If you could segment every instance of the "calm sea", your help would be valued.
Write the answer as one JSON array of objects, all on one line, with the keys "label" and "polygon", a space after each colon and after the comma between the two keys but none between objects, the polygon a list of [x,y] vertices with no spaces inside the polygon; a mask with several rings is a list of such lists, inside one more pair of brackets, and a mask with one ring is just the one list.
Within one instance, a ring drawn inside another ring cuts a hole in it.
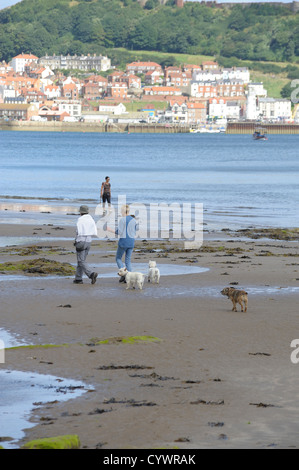
[{"label": "calm sea", "polygon": [[299,135],[270,135],[268,141],[254,141],[250,135],[202,134],[125,134],[25,132],[1,131],[0,136],[0,222],[27,220],[25,214],[20,212],[24,206],[27,215],[33,205],[38,205],[40,217],[45,217],[49,204],[53,209],[68,206],[66,211],[76,210],[81,203],[86,201],[92,208],[98,204],[101,184],[105,176],[110,176],[112,188],[112,202],[117,203],[118,196],[125,195],[128,203],[203,203],[204,221],[208,229],[234,228],[252,226],[299,226],[299,154],[298,149]]}]

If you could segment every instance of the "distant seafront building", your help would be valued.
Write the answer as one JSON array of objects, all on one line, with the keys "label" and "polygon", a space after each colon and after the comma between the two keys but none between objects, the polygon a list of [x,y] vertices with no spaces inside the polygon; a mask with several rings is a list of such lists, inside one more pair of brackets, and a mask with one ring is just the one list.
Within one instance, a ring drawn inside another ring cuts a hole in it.
[{"label": "distant seafront building", "polygon": [[32,54],[26,54],[22,53],[12,58],[11,65],[15,73],[22,73],[25,71],[25,67],[30,63],[37,63],[39,58]]},{"label": "distant seafront building", "polygon": [[106,71],[111,69],[111,61],[108,57],[104,56],[97,56],[96,54],[92,55],[91,54],[78,56],[78,55],[70,56],[72,55],[60,55],[44,56],[39,59],[38,62],[41,65],[50,67],[52,70],[59,69],[69,69],[67,70],[76,69],[86,71],[92,70],[101,71]]},{"label": "distant seafront building", "polygon": [[291,118],[291,101],[287,99],[280,98],[280,99],[271,98],[260,98],[258,101],[258,111],[259,115],[265,119],[269,119],[290,120]]},{"label": "distant seafront building", "polygon": [[267,92],[264,88],[262,83],[251,83],[249,84],[248,85],[247,91],[246,110],[246,119],[249,120],[256,120],[258,117],[258,98],[264,97],[263,98],[267,97]]},{"label": "distant seafront building", "polygon": [[263,119],[270,120],[290,120],[292,116],[291,107],[291,101],[287,99],[279,98],[275,98],[267,97],[267,92],[264,88],[262,83],[249,83],[248,87],[246,105],[246,119],[251,120]]}]

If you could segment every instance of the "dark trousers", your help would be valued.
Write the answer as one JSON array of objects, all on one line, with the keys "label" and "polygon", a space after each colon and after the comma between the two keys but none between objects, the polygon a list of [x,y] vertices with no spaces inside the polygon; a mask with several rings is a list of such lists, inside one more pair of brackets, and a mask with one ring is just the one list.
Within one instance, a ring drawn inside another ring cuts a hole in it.
[{"label": "dark trousers", "polygon": [[107,201],[109,205],[111,202],[111,195],[108,193],[104,193],[102,197],[103,204],[105,204],[106,200]]}]

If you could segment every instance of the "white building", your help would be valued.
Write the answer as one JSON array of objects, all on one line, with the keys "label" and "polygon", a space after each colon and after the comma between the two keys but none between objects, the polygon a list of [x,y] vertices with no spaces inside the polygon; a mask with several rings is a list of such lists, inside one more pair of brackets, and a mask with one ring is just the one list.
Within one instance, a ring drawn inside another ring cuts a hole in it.
[{"label": "white building", "polygon": [[4,60],[1,62],[0,63],[0,74],[4,74],[12,70],[13,70],[12,66],[7,64]]},{"label": "white building", "polygon": [[82,112],[81,103],[81,101],[71,100],[55,100],[55,102],[58,106],[58,109],[60,113],[65,112],[69,114],[70,116],[75,117],[80,117]]},{"label": "white building", "polygon": [[267,97],[267,90],[263,87],[263,83],[261,82],[259,83],[249,83],[247,89],[246,112],[246,119],[249,120],[255,120],[259,117],[258,106],[258,99]]},{"label": "white building", "polygon": [[41,79],[48,79],[53,76],[54,76],[54,72],[47,66],[41,69]]},{"label": "white building", "polygon": [[263,98],[258,98],[258,113],[261,118],[269,120],[290,120],[292,115],[291,108],[291,101],[287,99]]},{"label": "white building", "polygon": [[234,68],[215,69],[217,70],[212,69],[206,70],[196,70],[193,72],[192,79],[196,81],[201,81],[206,82],[222,80],[241,80],[245,83],[250,83],[250,73],[248,68],[244,67],[232,67]]},{"label": "white building", "polygon": [[185,123],[187,122],[188,116],[187,111],[188,111],[186,103],[179,103],[176,101],[171,100],[168,107],[165,111],[164,116],[164,118],[165,122],[176,123]]},{"label": "white building", "polygon": [[245,83],[249,83],[250,81],[250,73],[248,68],[244,67],[235,67],[231,68],[224,68],[222,71],[222,78],[225,80],[241,80]]},{"label": "white building", "polygon": [[120,114],[126,113],[126,106],[121,103],[117,104],[106,103],[104,103],[99,105],[99,112],[106,113],[110,113],[116,115],[122,115]]},{"label": "white building", "polygon": [[14,98],[17,96],[14,87],[11,85],[4,85],[0,84],[0,100],[3,100],[5,103],[6,98]]},{"label": "white building", "polygon": [[62,55],[44,56],[39,59],[39,64],[50,67],[52,70],[59,69],[69,69],[67,70],[75,69],[87,71],[93,70],[100,71],[106,71],[111,69],[111,61],[108,57],[104,56],[97,56],[96,54],[92,55],[91,54],[78,56],[76,55],[73,56],[69,55],[64,56]]},{"label": "white building", "polygon": [[250,90],[255,93],[256,96],[261,97],[267,97],[267,90],[264,88],[263,83],[264,82],[250,82],[247,87],[248,91]]},{"label": "white building", "polygon": [[238,120],[240,117],[240,104],[236,101],[227,101],[226,116],[227,119],[234,119]]},{"label": "white building", "polygon": [[214,82],[223,78],[222,71],[220,70],[195,70],[193,73],[192,78],[194,81],[201,82]]},{"label": "white building", "polygon": [[224,118],[224,120],[227,116],[227,104],[225,99],[221,97],[216,97],[209,100],[209,110],[208,115],[209,113],[209,118]]},{"label": "white building", "polygon": [[214,82],[207,82],[209,83],[193,81],[192,79],[189,84],[188,91],[187,91],[190,96],[198,98],[208,98],[215,97],[217,96],[217,92],[216,83]]},{"label": "white building", "polygon": [[48,84],[44,86],[43,86],[42,90],[47,97],[48,100],[53,100],[53,99],[61,97],[61,89],[59,86],[52,84]]},{"label": "white building", "polygon": [[22,53],[14,57],[11,62],[11,65],[15,73],[21,73],[25,71],[25,66],[32,62],[37,63],[39,59],[35,55]]}]

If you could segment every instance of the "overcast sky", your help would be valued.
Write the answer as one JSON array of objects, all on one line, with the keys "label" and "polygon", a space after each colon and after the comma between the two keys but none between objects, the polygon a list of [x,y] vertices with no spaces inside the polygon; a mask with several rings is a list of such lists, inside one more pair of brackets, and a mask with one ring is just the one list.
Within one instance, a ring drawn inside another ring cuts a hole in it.
[{"label": "overcast sky", "polygon": [[[13,5],[17,3],[22,0],[0,0],[0,9]],[[293,0],[268,0],[268,1],[280,1],[285,3],[289,3]],[[249,1],[247,0],[233,0],[233,2],[238,3],[243,3]],[[218,3],[224,3],[231,2],[231,0],[218,0]],[[251,2],[260,3],[261,3],[261,0],[251,0]],[[185,0],[188,1],[201,1],[199,0]],[[266,3],[267,3],[267,0],[263,2]]]}]

